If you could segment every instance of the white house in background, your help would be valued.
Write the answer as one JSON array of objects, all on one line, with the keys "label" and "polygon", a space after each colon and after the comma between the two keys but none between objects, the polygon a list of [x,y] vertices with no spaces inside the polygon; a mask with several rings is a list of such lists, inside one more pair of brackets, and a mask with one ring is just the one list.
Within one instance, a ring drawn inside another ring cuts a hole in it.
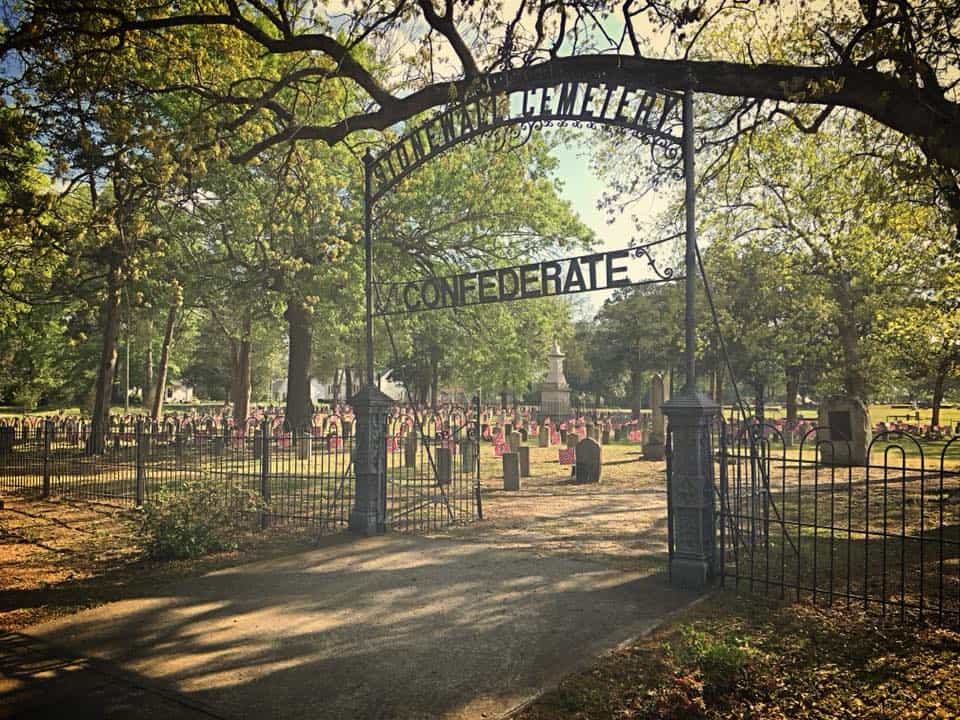
[{"label": "white house in background", "polygon": [[[276,378],[271,381],[270,398],[272,403],[277,404],[285,402],[287,393],[287,378]],[[332,394],[331,386],[320,382],[314,378],[310,378],[310,397],[311,401],[316,402],[325,398],[329,398]]]},{"label": "white house in background", "polygon": [[390,398],[396,402],[405,402],[408,396],[406,389],[403,384],[392,379],[392,370],[386,370],[379,376],[379,389]]},{"label": "white house in background", "polygon": [[[392,370],[387,370],[379,378],[379,386],[381,391],[397,402],[405,401],[407,397],[406,389],[402,384],[391,379]],[[310,397],[313,402],[331,399],[334,395],[332,383],[323,383],[312,377],[310,383]],[[270,388],[270,398],[272,403],[277,404],[284,402],[287,394],[287,378],[273,378]],[[340,398],[346,398],[345,380],[341,379]]]},{"label": "white house in background", "polygon": [[194,401],[194,391],[193,387],[182,380],[178,380],[167,383],[165,391],[165,401],[173,403],[189,403]]}]

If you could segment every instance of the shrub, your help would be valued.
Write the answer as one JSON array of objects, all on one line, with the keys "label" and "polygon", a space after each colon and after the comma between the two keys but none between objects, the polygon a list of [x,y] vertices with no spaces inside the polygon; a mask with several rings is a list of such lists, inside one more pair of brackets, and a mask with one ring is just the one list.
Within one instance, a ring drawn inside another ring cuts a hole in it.
[{"label": "shrub", "polygon": [[159,560],[194,558],[213,552],[237,549],[240,535],[249,524],[250,514],[265,510],[261,497],[256,493],[236,486],[202,481],[185,481],[177,492],[163,491],[143,504],[140,528],[148,554]]},{"label": "shrub", "polygon": [[684,667],[699,670],[702,679],[705,696],[716,696],[726,694],[734,690],[750,662],[753,652],[739,637],[731,634],[712,636],[689,625],[680,628],[681,642],[677,652],[677,659]]}]

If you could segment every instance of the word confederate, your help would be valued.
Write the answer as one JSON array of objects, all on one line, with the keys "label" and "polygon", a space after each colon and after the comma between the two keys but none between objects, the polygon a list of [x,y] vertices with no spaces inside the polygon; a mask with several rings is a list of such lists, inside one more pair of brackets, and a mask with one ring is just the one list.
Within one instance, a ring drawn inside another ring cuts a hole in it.
[{"label": "word confederate", "polygon": [[403,283],[377,284],[377,306],[375,314],[379,316],[433,309],[449,308],[555,295],[560,295],[630,286],[635,283],[625,262],[635,251],[629,248],[577,257],[471,272],[449,277],[431,277]]}]

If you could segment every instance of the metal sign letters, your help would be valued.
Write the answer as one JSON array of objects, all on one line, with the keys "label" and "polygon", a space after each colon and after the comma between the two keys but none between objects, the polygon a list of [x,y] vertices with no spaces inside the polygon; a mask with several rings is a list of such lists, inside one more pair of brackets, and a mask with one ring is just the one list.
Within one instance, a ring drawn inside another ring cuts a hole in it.
[{"label": "metal sign letters", "polygon": [[[675,279],[673,268],[659,269],[650,249],[671,239],[666,239],[631,248],[589,254],[580,256],[470,272],[444,277],[430,277],[404,282],[374,283],[375,299],[374,316],[384,316],[436,309],[452,308],[515,300],[619,288]],[[648,267],[654,273],[655,279],[649,277]]]},{"label": "metal sign letters", "polygon": [[654,142],[673,146],[681,144],[681,138],[670,133],[681,126],[680,110],[682,95],[670,92],[656,92],[615,84],[570,81],[551,86],[499,94],[480,95],[464,102],[458,102],[407,133],[370,164],[369,171],[372,175],[371,198],[377,200],[401,180],[430,159],[460,143],[497,128],[536,122],[567,122],[600,124],[617,127],[650,137]]},{"label": "metal sign letters", "polygon": [[[366,383],[373,384],[373,318],[422,310],[452,308],[518,299],[569,294],[685,278],[685,358],[687,386],[694,387],[696,243],[692,88],[681,93],[598,81],[567,81],[545,86],[539,84],[506,93],[479,93],[466,98],[455,98],[444,110],[416,126],[380,154],[367,153],[364,159],[364,212],[366,339]],[[433,277],[407,282],[375,283],[373,277],[373,207],[382,197],[421,165],[459,144],[500,128],[521,125],[537,127],[554,122],[590,127],[613,126],[645,137],[652,146],[682,150],[685,186],[685,233],[684,274],[678,277],[670,267],[660,271],[649,249],[664,240],[633,248],[487,270],[472,271],[449,277]],[[629,265],[629,261],[645,260],[657,278],[641,279]]]}]

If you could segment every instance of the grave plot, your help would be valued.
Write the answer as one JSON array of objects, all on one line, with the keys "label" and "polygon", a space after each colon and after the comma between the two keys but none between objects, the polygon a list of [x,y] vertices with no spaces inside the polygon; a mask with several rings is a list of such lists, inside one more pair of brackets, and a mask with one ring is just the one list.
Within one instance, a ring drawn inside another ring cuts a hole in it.
[{"label": "grave plot", "polygon": [[530,476],[520,478],[520,489],[513,491],[504,489],[502,459],[494,456],[489,445],[482,447],[481,476],[484,520],[469,526],[448,530],[451,535],[493,547],[525,550],[541,556],[560,556],[601,563],[620,570],[648,574],[666,571],[667,551],[665,469],[663,463],[640,462],[641,450],[639,444],[614,443],[602,446],[603,462],[601,482],[579,483],[568,465],[559,464],[557,447],[529,448]]}]

